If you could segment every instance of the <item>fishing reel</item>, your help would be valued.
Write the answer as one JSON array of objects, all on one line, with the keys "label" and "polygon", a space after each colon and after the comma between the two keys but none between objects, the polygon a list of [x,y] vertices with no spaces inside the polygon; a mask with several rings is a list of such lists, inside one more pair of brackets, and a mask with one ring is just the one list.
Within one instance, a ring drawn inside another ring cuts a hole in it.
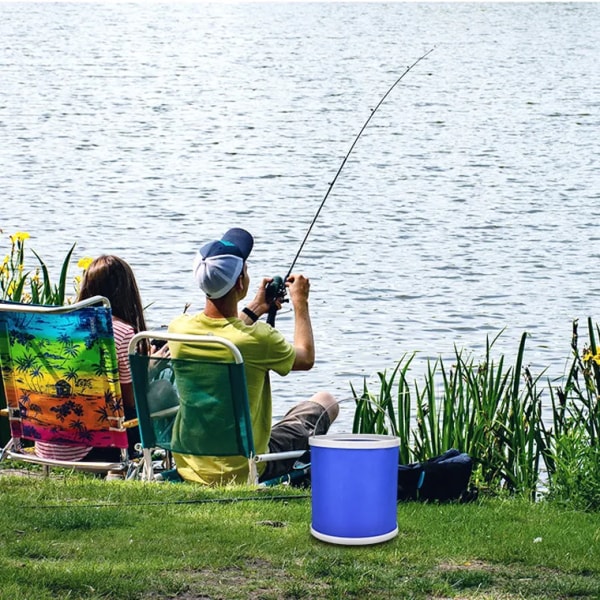
[{"label": "fishing reel", "polygon": [[277,299],[284,301],[286,294],[286,286],[281,276],[275,276],[270,283],[267,284],[266,289],[266,298],[269,303],[271,303]]},{"label": "fishing reel", "polygon": [[267,319],[267,323],[274,326],[277,309],[276,300],[280,300],[282,302],[287,302],[286,294],[287,290],[283,278],[279,276],[275,276],[271,282],[266,287],[266,298],[270,306]]}]

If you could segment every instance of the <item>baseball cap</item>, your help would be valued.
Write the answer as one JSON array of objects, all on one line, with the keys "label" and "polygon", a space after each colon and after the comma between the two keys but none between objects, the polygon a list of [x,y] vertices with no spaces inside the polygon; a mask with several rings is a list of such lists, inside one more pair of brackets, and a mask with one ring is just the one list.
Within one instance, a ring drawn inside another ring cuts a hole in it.
[{"label": "baseball cap", "polygon": [[193,271],[196,281],[208,298],[215,299],[223,297],[231,290],[242,271],[244,262],[248,257],[253,247],[254,240],[251,234],[242,228],[234,228],[227,231],[220,240],[214,240],[204,245],[196,254],[193,265]]}]

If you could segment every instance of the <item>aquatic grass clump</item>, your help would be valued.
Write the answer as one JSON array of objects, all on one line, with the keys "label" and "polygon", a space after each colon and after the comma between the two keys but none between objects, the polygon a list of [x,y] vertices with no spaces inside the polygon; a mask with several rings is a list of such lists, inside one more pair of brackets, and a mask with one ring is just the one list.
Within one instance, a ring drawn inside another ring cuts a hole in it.
[{"label": "aquatic grass clump", "polygon": [[412,387],[407,378],[408,369],[415,355],[402,358],[390,376],[379,372],[380,389],[377,394],[370,393],[365,380],[361,396],[351,385],[356,405],[353,432],[390,434],[400,436],[400,462],[404,464],[427,460],[453,447],[469,454],[475,461],[474,482],[483,489],[496,492],[505,491],[535,496],[547,444],[547,434],[542,419],[541,392],[538,388],[539,376],[534,378],[529,369],[523,367],[526,333],[522,337],[514,366],[506,366],[504,355],[494,360],[492,349],[500,334],[491,341],[487,339],[485,357],[480,362],[456,347],[453,363],[450,367],[442,358],[428,362],[423,381],[415,380]]},{"label": "aquatic grass clump", "polygon": [[[66,286],[69,266],[76,243],[72,245],[63,260],[58,279],[58,283],[52,283],[48,267],[36,251],[30,250],[39,263],[31,270],[26,268],[26,258],[25,243],[31,236],[26,232],[17,232],[9,237],[11,246],[0,267],[0,300],[7,301],[45,305],[60,306],[72,302],[72,298],[67,296]],[[78,261],[78,267],[84,272],[91,261],[88,257]],[[73,280],[75,296],[77,294],[82,274],[77,274]]]},{"label": "aquatic grass clump", "polygon": [[[400,462],[404,464],[427,460],[453,447],[469,454],[474,460],[473,482],[483,492],[521,494],[535,500],[543,494],[576,508],[591,510],[600,510],[600,346],[600,327],[589,318],[587,330],[589,338],[579,350],[578,321],[574,321],[571,343],[572,363],[564,380],[550,381],[542,389],[540,382],[543,372],[535,376],[524,362],[526,332],[522,336],[514,364],[507,366],[505,356],[492,357],[492,349],[500,334],[486,344],[485,356],[479,361],[457,348],[450,367],[442,358],[428,362],[423,380],[408,381],[408,370],[416,354],[403,356],[389,377],[386,372],[378,373],[381,388],[376,394],[370,391],[365,380],[361,396],[351,387],[356,406],[353,432],[390,434],[400,436]],[[548,421],[543,419],[543,392],[547,389],[550,395],[552,414]]]}]

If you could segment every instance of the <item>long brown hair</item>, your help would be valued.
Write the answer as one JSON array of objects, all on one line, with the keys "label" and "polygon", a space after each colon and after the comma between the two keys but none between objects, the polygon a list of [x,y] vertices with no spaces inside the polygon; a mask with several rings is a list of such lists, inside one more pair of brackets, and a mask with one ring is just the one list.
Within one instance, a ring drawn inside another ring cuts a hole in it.
[{"label": "long brown hair", "polygon": [[[136,333],[147,329],[144,316],[141,298],[134,274],[128,263],[114,255],[101,255],[91,263],[85,272],[78,297],[80,301],[98,295],[106,297],[111,303],[112,315],[131,325]],[[145,353],[147,353],[146,345],[144,345]]]}]

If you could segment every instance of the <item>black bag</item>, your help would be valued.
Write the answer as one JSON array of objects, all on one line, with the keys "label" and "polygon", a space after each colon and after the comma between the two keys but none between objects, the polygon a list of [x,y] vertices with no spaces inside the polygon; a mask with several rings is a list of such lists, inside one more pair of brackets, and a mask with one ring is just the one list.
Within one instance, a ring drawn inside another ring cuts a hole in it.
[{"label": "black bag", "polygon": [[455,449],[451,449],[440,455],[422,463],[414,463],[407,465],[399,465],[398,472],[398,500],[446,501],[453,500],[460,500],[464,502],[472,500],[477,496],[476,491],[468,488],[473,467],[473,463],[470,456]]}]

